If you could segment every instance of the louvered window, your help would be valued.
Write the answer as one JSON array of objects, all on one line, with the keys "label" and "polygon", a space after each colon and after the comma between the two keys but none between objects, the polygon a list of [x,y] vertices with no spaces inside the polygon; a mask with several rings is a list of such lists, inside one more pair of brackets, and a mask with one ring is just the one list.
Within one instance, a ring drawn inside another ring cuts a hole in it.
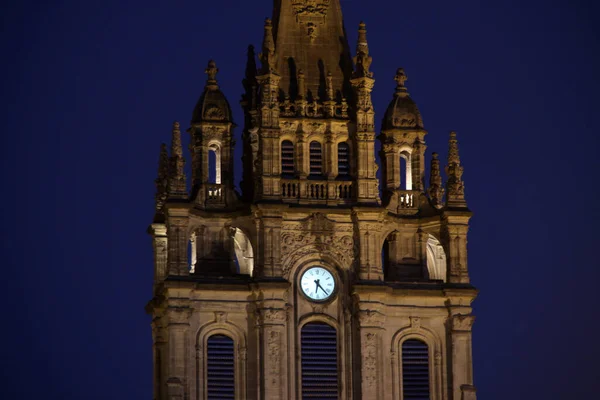
[{"label": "louvered window", "polygon": [[294,166],[294,144],[288,140],[284,140],[281,145],[281,173],[287,175],[291,175],[295,173]]},{"label": "louvered window", "polygon": [[344,142],[338,144],[338,174],[341,176],[345,176],[349,175],[350,166],[349,149],[349,145]]},{"label": "louvered window", "polygon": [[323,162],[322,161],[322,151],[321,144],[315,141],[311,141],[309,151],[310,159],[310,175],[322,175],[323,171],[322,166]]},{"label": "louvered window", "polygon": [[428,346],[420,340],[414,339],[408,339],[402,345],[402,366],[403,400],[430,400],[430,395],[429,360]]},{"label": "louvered window", "polygon": [[208,338],[207,345],[207,386],[208,400],[227,399],[235,399],[234,362],[234,343],[232,339],[224,335],[213,335]]},{"label": "louvered window", "polygon": [[332,327],[324,323],[308,323],[303,326],[301,333],[302,399],[338,399],[339,394],[338,375],[337,344],[337,331]]}]

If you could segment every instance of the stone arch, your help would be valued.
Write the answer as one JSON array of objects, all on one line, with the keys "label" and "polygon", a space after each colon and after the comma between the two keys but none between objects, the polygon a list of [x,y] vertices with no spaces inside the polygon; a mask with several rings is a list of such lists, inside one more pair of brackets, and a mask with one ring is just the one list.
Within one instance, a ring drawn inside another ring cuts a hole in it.
[{"label": "stone arch", "polygon": [[252,276],[254,267],[254,250],[250,238],[243,229],[236,227],[232,227],[233,254],[236,259],[239,273]]},{"label": "stone arch", "polygon": [[427,253],[427,264],[428,278],[434,280],[442,280],[445,282],[447,278],[447,261],[446,254],[442,245],[439,240],[429,233],[426,245]]},{"label": "stone arch", "polygon": [[413,234],[406,232],[401,232],[395,229],[384,232],[383,240],[381,244],[381,262],[384,274],[384,279],[389,280],[419,280],[424,278],[424,265],[417,257],[417,248],[412,244],[416,239]]},{"label": "stone arch", "polygon": [[332,252],[328,249],[319,246],[311,245],[305,245],[293,251],[288,255],[282,257],[283,265],[283,277],[291,281],[297,278],[298,272],[304,267],[309,264],[326,267],[333,268],[341,279],[343,276],[341,271],[350,270],[352,266],[352,262],[350,262],[349,255],[343,255]]},{"label": "stone arch", "polygon": [[421,321],[420,317],[410,317],[411,325],[396,332],[392,338],[390,351],[392,362],[392,387],[394,399],[403,399],[402,386],[402,345],[406,340],[413,339],[420,340],[428,346],[430,381],[430,400],[442,400],[442,387],[443,365],[442,358],[443,350],[443,343],[437,334],[428,328],[421,326]]},{"label": "stone arch", "polygon": [[229,337],[234,340],[235,389],[235,399],[246,399],[246,394],[247,348],[245,332],[232,322],[228,321],[226,312],[215,312],[215,319],[201,326],[196,333],[196,372],[195,376],[196,382],[196,391],[198,399],[207,399],[206,386],[200,383],[207,381],[206,352],[208,337],[221,334]]},{"label": "stone arch", "polygon": [[[207,150],[208,148],[207,161],[208,161],[209,183],[217,184],[221,184],[222,180],[221,173],[221,151],[222,147],[220,141],[216,140],[212,140],[208,142]],[[214,182],[211,182],[211,172],[214,167]],[[211,159],[214,157],[214,160]]]}]

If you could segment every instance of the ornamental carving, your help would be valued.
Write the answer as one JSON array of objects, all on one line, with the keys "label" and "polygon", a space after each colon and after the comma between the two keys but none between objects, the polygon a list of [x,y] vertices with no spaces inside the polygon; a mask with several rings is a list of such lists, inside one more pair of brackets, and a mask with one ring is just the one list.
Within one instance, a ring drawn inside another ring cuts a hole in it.
[{"label": "ornamental carving", "polygon": [[305,22],[311,20],[315,18],[319,18],[323,19],[327,14],[328,9],[330,4],[330,0],[292,0],[292,6],[295,13],[299,22]]},{"label": "ornamental carving", "polygon": [[262,312],[262,318],[264,323],[281,323],[286,321],[286,311],[282,309],[263,309]]},{"label": "ornamental carving", "polygon": [[360,310],[359,315],[360,327],[383,327],[385,322],[385,315],[377,311],[373,310]]},{"label": "ornamental carving", "polygon": [[271,331],[268,336],[267,343],[267,352],[269,360],[270,367],[269,369],[271,377],[271,383],[275,386],[278,382],[280,370],[281,359],[280,358],[280,333],[276,331]]},{"label": "ornamental carving", "polygon": [[411,328],[416,329],[420,329],[421,327],[421,318],[419,317],[410,317]]},{"label": "ornamental carving", "polygon": [[220,121],[225,120],[225,115],[222,109],[216,105],[215,104],[211,104],[207,106],[204,113],[204,117],[209,120],[218,120]]},{"label": "ornamental carving", "polygon": [[284,276],[287,276],[293,261],[306,255],[313,255],[316,253],[323,253],[328,254],[340,261],[345,265],[351,265],[354,260],[358,250],[354,244],[353,235],[353,228],[352,224],[340,224],[327,218],[324,214],[317,212],[301,221],[287,224],[284,225],[281,234],[281,252]]},{"label": "ornamental carving", "polygon": [[371,387],[375,386],[377,379],[377,356],[376,335],[373,333],[368,333],[363,336],[363,341],[362,345],[364,353],[363,360],[364,381],[365,381],[367,387]]},{"label": "ornamental carving", "polygon": [[452,317],[452,322],[453,330],[458,331],[471,331],[472,326],[475,320],[475,316],[471,315],[465,315],[459,314]]}]

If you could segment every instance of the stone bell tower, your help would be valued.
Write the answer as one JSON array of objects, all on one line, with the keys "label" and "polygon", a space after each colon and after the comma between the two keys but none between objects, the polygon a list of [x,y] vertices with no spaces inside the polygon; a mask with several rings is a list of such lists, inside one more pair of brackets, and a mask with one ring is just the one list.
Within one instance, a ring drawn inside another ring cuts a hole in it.
[{"label": "stone bell tower", "polygon": [[[215,61],[208,62],[206,84],[190,121],[192,176],[188,191],[179,123],[173,123],[170,154],[163,143],[160,153],[155,216],[150,228],[154,252],[154,296],[146,308],[152,319],[155,399],[395,399],[474,400],[471,342],[471,304],[478,291],[470,284],[467,266],[467,233],[471,212],[467,207],[456,133],[450,133],[445,188],[438,154],[432,154],[429,184],[425,185],[425,135],[423,117],[406,89],[407,74],[401,69],[396,70],[396,88],[377,137],[371,93],[375,83],[365,24],[360,22],[356,52],[349,51],[339,0],[275,0],[273,18],[265,21],[259,54],[249,47],[241,103],[244,114],[242,138],[243,160],[242,193],[237,193],[234,186],[234,126],[230,104],[219,88]],[[382,142],[380,157],[383,182],[377,180],[376,139]]]}]

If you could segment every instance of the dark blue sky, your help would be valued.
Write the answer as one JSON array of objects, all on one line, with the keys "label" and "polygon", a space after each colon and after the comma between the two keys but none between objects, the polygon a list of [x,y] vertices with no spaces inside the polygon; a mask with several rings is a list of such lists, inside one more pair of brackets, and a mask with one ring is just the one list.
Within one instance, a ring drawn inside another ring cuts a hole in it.
[{"label": "dark blue sky", "polygon": [[[264,17],[270,16],[273,1],[84,1],[37,2],[19,1],[2,2],[2,163],[3,257],[2,268],[3,306],[0,397],[19,399],[151,399],[151,324],[143,309],[151,294],[152,264],[151,242],[145,231],[152,218],[155,176],[160,142],[169,140],[173,119],[186,127],[205,80],[204,69],[210,57],[217,61],[221,86],[232,104],[237,123],[243,122],[239,105],[247,44],[260,45]],[[393,92],[395,68],[404,67],[409,78],[407,87],[423,113],[429,154],[436,150],[445,160],[448,130],[458,130],[468,204],[475,213],[469,238],[469,259],[472,282],[482,291],[474,306],[477,319],[474,329],[475,380],[480,400],[594,398],[600,379],[599,269],[598,194],[600,164],[597,158],[600,55],[597,2],[536,0],[460,1],[341,0],[352,49],[359,20],[366,21],[376,83],[374,95],[378,122]]]}]

